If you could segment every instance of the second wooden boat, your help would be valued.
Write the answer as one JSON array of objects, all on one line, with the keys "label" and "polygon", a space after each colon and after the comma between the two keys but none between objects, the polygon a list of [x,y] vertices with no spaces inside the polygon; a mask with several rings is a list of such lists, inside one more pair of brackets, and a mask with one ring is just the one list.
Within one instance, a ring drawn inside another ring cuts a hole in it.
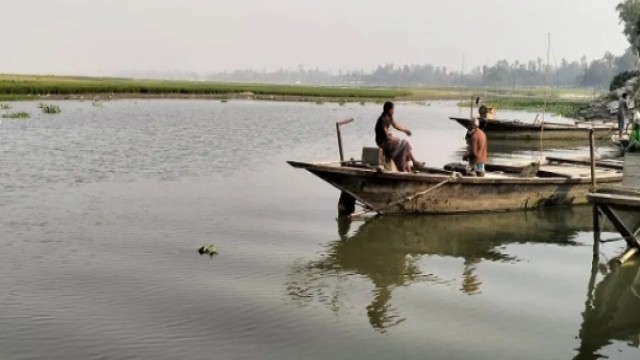
[{"label": "second wooden boat", "polygon": [[[488,139],[511,140],[539,140],[541,136],[543,140],[582,140],[587,139],[590,128],[594,130],[594,136],[598,139],[607,137],[613,134],[617,131],[617,125],[610,123],[586,123],[566,124],[544,123],[546,124],[527,123],[516,120],[487,120],[483,129]],[[455,121],[468,130],[471,126],[471,122],[469,118],[464,118],[452,117],[449,119]]]}]

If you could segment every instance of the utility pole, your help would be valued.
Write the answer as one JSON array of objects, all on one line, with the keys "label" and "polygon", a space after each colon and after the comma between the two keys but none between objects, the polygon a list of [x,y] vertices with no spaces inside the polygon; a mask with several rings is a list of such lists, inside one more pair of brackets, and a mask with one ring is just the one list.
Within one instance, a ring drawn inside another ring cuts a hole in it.
[{"label": "utility pole", "polygon": [[465,55],[467,55],[463,52],[462,60],[461,75],[461,86],[464,86],[464,79],[465,65]]}]

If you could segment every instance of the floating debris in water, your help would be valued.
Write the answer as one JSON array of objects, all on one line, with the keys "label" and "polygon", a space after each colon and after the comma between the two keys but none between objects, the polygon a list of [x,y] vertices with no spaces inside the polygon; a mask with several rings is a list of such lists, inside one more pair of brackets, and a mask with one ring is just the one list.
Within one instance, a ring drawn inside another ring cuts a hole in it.
[{"label": "floating debris in water", "polygon": [[12,112],[8,113],[2,114],[2,118],[9,119],[27,119],[31,117],[30,113],[26,112]]},{"label": "floating debris in water", "polygon": [[216,247],[214,244],[210,244],[206,246],[204,246],[198,249],[199,254],[203,255],[205,254],[211,256],[218,254],[218,252]]},{"label": "floating debris in water", "polygon": [[8,110],[12,108],[9,104],[4,103],[0,103],[0,110]]}]

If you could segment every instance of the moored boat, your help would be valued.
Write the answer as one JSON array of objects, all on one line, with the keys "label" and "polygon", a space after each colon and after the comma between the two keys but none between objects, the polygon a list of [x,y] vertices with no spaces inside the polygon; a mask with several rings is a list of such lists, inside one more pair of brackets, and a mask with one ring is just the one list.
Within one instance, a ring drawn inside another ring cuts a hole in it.
[{"label": "moored boat", "polygon": [[[578,122],[574,124],[540,123],[527,123],[516,120],[496,120],[486,120],[483,130],[489,139],[510,140],[544,140],[582,140],[587,137],[590,129],[594,129],[594,136],[599,139],[608,137],[617,131],[617,125],[610,123],[596,123]],[[451,120],[455,121],[465,128],[469,130],[472,121],[468,118],[450,117]]]},{"label": "moored boat", "polygon": [[[360,202],[369,210],[385,214],[447,214],[523,210],[547,206],[586,204],[588,194],[592,186],[590,167],[564,164],[553,164],[521,168],[492,166],[484,177],[466,176],[456,171],[433,168],[424,168],[416,172],[394,172],[384,171],[381,167],[356,161],[342,162],[323,162],[311,163],[288,161],[291,166],[309,171]],[[603,184],[617,183],[623,179],[620,170],[599,168],[595,172],[597,182]]]}]

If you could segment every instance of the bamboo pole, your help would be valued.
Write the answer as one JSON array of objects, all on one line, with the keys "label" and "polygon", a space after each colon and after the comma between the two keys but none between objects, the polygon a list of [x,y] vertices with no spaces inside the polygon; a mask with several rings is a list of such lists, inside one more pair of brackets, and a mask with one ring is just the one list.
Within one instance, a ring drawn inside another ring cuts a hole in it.
[{"label": "bamboo pole", "polygon": [[622,255],[615,260],[618,264],[622,265],[623,264],[630,259],[636,254],[637,254],[640,249],[639,249],[635,247],[631,247],[633,248],[628,248]]},{"label": "bamboo pole", "polygon": [[596,189],[596,185],[595,164],[595,150],[594,145],[595,147],[594,130],[590,128],[589,133],[590,152],[591,172],[591,192],[594,192]]},{"label": "bamboo pole", "polygon": [[340,127],[349,123],[353,122],[354,120],[352,117],[351,119],[347,119],[342,121],[336,122],[336,128],[338,143],[340,159],[341,162],[345,161],[344,160],[343,146],[342,141]]}]

